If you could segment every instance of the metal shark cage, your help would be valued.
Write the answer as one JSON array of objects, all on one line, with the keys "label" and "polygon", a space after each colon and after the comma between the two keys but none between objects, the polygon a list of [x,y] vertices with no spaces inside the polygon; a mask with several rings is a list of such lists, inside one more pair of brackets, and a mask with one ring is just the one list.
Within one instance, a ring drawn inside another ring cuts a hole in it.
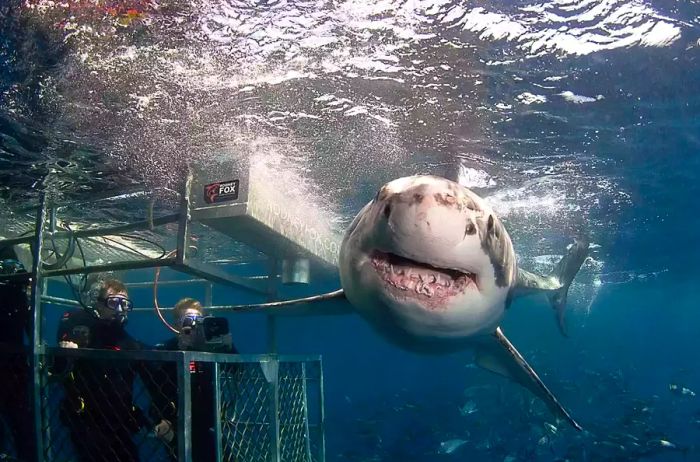
[{"label": "metal shark cage", "polygon": [[[190,276],[187,280],[160,280],[161,286],[199,284],[206,288],[205,304],[214,313],[247,311],[239,305],[213,305],[212,288],[226,285],[262,302],[280,299],[279,283],[308,283],[313,276],[335,274],[340,237],[322,222],[304,220],[305,205],[281,193],[247,166],[229,164],[188,174],[183,193],[165,190],[126,195],[78,204],[56,205],[48,195],[42,194],[37,208],[12,213],[0,220],[0,248],[13,245],[27,272],[0,275],[0,283],[23,280],[29,283],[32,317],[29,346],[1,346],[0,361],[16,390],[26,390],[27,410],[33,414],[34,453],[37,460],[56,461],[75,460],[77,442],[67,429],[108,421],[108,417],[95,410],[78,408],[72,415],[64,410],[70,400],[65,376],[76,382],[92,380],[91,373],[110,377],[110,381],[90,390],[109,403],[110,387],[133,382],[134,410],[132,438],[141,460],[193,460],[192,421],[192,387],[190,369],[194,363],[211,369],[217,461],[325,461],[323,372],[320,356],[286,356],[276,354],[276,315],[291,313],[292,309],[261,311],[267,315],[268,355],[239,355],[186,351],[113,351],[49,347],[44,326],[49,308],[80,305],[76,300],[52,294],[50,288],[63,285],[48,281],[64,281],[74,287],[74,278],[94,273],[167,267]],[[161,416],[154,403],[167,397],[166,389],[176,393],[177,433],[170,445],[154,437],[152,428]],[[102,226],[93,218],[116,205],[128,210],[132,219],[115,224],[112,211],[109,224]],[[91,226],[76,225],[74,214],[91,216]],[[153,280],[127,284],[135,289],[153,286]],[[118,460],[119,456],[100,455],[93,460]],[[73,415],[82,415],[80,425],[70,421]],[[265,272],[249,271],[255,264]],[[241,267],[249,268],[248,275],[241,275]],[[163,375],[165,370],[176,371],[176,375]],[[302,306],[296,313],[305,314]]]}]

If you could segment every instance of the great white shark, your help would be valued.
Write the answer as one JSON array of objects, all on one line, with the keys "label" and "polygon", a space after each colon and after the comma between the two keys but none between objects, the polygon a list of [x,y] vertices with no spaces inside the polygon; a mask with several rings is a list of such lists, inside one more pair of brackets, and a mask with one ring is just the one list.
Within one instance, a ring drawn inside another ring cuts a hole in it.
[{"label": "great white shark", "polygon": [[506,229],[486,201],[469,189],[445,178],[423,175],[396,179],[383,186],[374,198],[358,214],[347,230],[340,249],[339,266],[341,283],[345,296],[359,314],[383,336],[403,349],[420,353],[448,353],[468,348],[475,348],[477,365],[515,380],[541,398],[555,414],[563,418],[576,428],[581,429],[503,333],[500,324],[508,307],[519,296],[540,292],[547,294],[557,314],[560,327],[564,333],[563,315],[569,286],[587,256],[588,243],[582,240],[575,242],[550,276],[544,278],[517,267],[513,245]]},{"label": "great white shark", "polygon": [[382,336],[405,350],[425,354],[442,354],[468,349],[475,350],[475,363],[485,369],[514,380],[542,399],[553,413],[581,431],[580,427],[504,334],[500,324],[509,306],[519,297],[535,293],[545,293],[555,311],[560,329],[565,336],[564,311],[569,287],[588,254],[589,243],[583,239],[576,240],[550,275],[540,276],[518,267],[512,242],[507,231],[487,202],[468,188],[444,178],[427,174],[396,179],[381,187],[374,198],[359,212],[346,231],[339,251],[339,271],[342,290],[314,297],[240,307],[277,307],[345,297],[356,311]]}]

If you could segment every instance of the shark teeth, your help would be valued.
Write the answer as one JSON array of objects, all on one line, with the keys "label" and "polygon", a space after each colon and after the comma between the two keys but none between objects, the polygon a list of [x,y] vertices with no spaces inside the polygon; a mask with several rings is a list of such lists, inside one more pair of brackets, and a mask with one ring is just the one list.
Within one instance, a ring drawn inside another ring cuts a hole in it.
[{"label": "shark teeth", "polygon": [[444,297],[457,294],[472,286],[477,288],[475,275],[458,271],[442,269],[434,267],[391,254],[377,251],[372,255],[371,261],[376,271],[387,284],[401,291],[414,293],[420,296],[430,298],[434,296]]}]

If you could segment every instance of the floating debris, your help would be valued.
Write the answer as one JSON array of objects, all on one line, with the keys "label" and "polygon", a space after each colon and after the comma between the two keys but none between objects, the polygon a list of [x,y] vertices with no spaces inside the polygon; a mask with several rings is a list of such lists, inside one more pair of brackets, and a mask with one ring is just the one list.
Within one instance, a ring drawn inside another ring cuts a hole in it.
[{"label": "floating debris", "polygon": [[478,411],[478,409],[475,401],[469,400],[461,407],[459,409],[461,415],[464,416],[472,414]]},{"label": "floating debris", "polygon": [[676,384],[669,384],[669,389],[672,393],[686,396],[695,397],[696,393],[690,389]]},{"label": "floating debris", "polygon": [[439,454],[451,454],[467,442],[466,440],[460,439],[451,439],[440,443],[440,447],[438,451]]},{"label": "floating debris", "polygon": [[676,449],[677,447],[675,444],[669,441],[662,439],[658,439],[660,440],[653,440],[648,442],[648,445],[653,446],[653,445],[657,445],[666,448],[672,449]]}]

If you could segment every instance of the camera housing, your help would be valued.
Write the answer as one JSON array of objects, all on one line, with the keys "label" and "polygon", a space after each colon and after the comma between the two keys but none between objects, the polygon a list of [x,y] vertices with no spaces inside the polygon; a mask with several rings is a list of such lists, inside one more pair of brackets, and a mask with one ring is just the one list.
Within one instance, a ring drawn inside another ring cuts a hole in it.
[{"label": "camera housing", "polygon": [[182,335],[188,335],[193,337],[190,343],[190,350],[211,352],[224,351],[231,347],[231,341],[228,320],[222,317],[207,316],[183,323],[182,330]]}]

